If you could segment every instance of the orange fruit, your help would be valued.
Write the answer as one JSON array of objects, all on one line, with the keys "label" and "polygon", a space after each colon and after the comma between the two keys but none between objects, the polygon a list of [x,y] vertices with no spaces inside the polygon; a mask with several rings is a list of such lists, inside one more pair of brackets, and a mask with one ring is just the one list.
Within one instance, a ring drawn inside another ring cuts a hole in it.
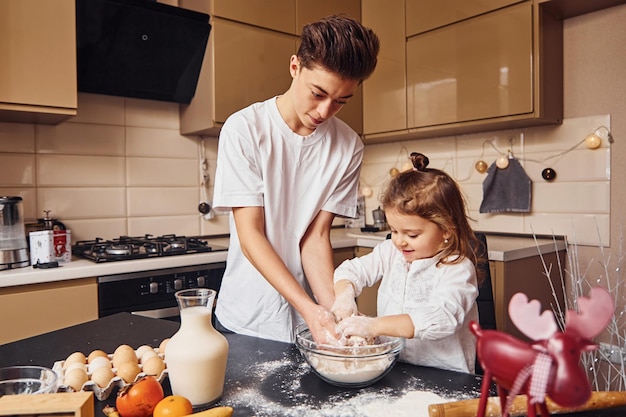
[{"label": "orange fruit", "polygon": [[193,408],[191,402],[186,397],[178,395],[171,395],[162,399],[156,406],[153,412],[153,417],[179,417],[186,416],[193,413]]}]

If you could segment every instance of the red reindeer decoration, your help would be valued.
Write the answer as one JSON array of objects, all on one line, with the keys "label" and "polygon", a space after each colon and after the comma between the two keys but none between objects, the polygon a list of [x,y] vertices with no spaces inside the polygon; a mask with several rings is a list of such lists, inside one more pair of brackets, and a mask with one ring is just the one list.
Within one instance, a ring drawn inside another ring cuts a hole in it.
[{"label": "red reindeer decoration", "polygon": [[509,314],[512,321],[520,331],[534,341],[528,344],[506,333],[493,330],[484,330],[475,322],[470,323],[470,328],[477,338],[477,355],[484,372],[477,417],[484,417],[491,381],[496,382],[503,417],[508,417],[509,405],[518,394],[526,394],[528,398],[528,417],[536,417],[536,409],[538,405],[541,416],[548,417],[549,413],[545,401],[546,394],[555,403],[564,407],[579,407],[587,402],[591,394],[591,388],[586,374],[579,364],[582,352],[594,350],[598,346],[591,340],[602,332],[613,316],[614,308],[613,298],[606,289],[599,287],[592,287],[588,298],[582,297],[578,299],[579,313],[569,309],[566,313],[565,331],[559,331],[553,313],[547,310],[540,314],[540,303],[536,299],[529,302],[526,294],[516,293],[509,302]]}]

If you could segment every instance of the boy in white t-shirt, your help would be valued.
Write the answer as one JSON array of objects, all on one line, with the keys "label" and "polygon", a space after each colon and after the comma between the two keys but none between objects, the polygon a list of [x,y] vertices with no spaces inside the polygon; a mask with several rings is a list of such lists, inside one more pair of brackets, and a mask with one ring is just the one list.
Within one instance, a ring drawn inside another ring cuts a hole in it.
[{"label": "boy in white t-shirt", "polygon": [[359,176],[364,146],[359,136],[335,115],[353,95],[356,89],[375,69],[379,47],[378,37],[372,31],[351,18],[332,16],[304,26],[298,52],[290,58],[289,69],[293,81],[285,94],[252,105],[229,116],[220,133],[213,204],[216,209],[230,210],[230,241],[226,270],[218,297],[216,311],[218,328],[238,333],[287,342],[294,341],[294,328],[304,320],[318,342],[330,342],[336,340],[335,319],[329,309],[334,303],[332,250],[330,242],[331,223],[336,215],[355,217]]}]

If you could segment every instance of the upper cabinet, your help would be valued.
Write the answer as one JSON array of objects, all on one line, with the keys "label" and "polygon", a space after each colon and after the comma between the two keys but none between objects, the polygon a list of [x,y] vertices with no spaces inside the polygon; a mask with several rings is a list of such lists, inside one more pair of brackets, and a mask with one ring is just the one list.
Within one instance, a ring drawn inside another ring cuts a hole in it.
[{"label": "upper cabinet", "polygon": [[428,1],[406,0],[406,35],[408,37],[436,28],[440,27],[495,10],[499,8],[520,2],[520,0],[474,0],[470,1],[464,0]]},{"label": "upper cabinet", "polygon": [[406,72],[406,40],[404,23],[405,7],[404,0],[361,0],[362,20],[364,25],[373,29],[380,39],[380,50],[376,70],[363,84],[363,131],[370,142],[380,135],[387,140],[395,135],[407,135]]},{"label": "upper cabinet", "polygon": [[[301,24],[319,18],[308,13],[328,12],[323,15],[344,12],[342,4],[360,5],[357,0],[335,2],[330,0],[320,2],[316,8],[311,8],[309,2],[302,0],[277,0],[278,6],[269,8],[266,1],[258,0],[180,0],[178,6],[210,14],[212,28],[195,95],[190,104],[181,106],[181,134],[192,135],[218,136],[223,123],[233,113],[255,102],[262,101],[286,91],[292,81],[288,68],[290,56],[296,53]],[[361,97],[360,88],[358,94],[343,108],[338,116],[360,133],[362,129]]]},{"label": "upper cabinet", "polygon": [[[394,58],[399,62],[405,58],[406,125],[399,119],[389,126],[365,124],[365,141],[371,143],[394,140],[400,135],[405,138],[431,137],[561,122],[563,110],[562,51],[562,22],[532,1],[515,2],[495,1],[475,2],[484,9],[466,10],[462,16],[450,12],[456,8],[457,0],[447,0],[438,2],[429,2],[428,8],[442,25],[410,36],[405,34],[405,57],[398,50]],[[401,106],[400,98],[389,93],[390,89],[378,87],[370,91],[369,79],[364,86],[365,94],[364,108],[377,106],[381,109],[388,105]],[[415,26],[412,30],[418,32],[411,13],[426,12],[422,0],[405,0],[406,10],[405,24]],[[370,15],[374,22],[383,11]],[[364,16],[369,16],[367,9],[364,2]],[[395,77],[401,77],[396,68]],[[371,116],[366,110],[366,120]],[[439,8],[436,14],[432,8]]]},{"label": "upper cabinet", "polygon": [[75,0],[40,1],[36,0],[1,0],[0,5],[0,73],[0,121],[24,123],[57,124],[77,114],[76,47],[75,24]]}]

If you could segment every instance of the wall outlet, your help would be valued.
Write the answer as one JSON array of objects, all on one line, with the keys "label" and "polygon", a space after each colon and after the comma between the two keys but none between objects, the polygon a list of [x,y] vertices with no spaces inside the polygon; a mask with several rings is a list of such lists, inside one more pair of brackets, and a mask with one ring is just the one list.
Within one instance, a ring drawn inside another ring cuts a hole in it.
[{"label": "wall outlet", "polygon": [[617,345],[613,345],[606,343],[600,343],[599,350],[601,354],[601,358],[616,364],[626,364],[626,348]]}]

